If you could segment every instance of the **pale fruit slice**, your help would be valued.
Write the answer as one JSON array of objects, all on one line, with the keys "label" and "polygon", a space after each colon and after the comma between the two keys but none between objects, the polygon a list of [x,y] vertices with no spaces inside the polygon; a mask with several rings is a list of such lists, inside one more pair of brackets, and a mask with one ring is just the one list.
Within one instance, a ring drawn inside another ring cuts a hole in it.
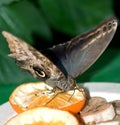
[{"label": "pale fruit slice", "polygon": [[[23,111],[37,107],[45,106],[48,107],[60,109],[68,111],[75,114],[80,111],[83,107],[85,103],[86,98],[84,90],[81,88],[78,89],[80,90],[71,90],[67,92],[61,93],[59,93],[61,91],[56,90],[54,93],[52,90],[53,88],[47,85],[43,82],[39,82],[35,83],[31,83],[23,84],[19,86],[14,90],[9,99],[10,104],[11,104],[15,111],[19,113]],[[59,94],[57,94],[58,92]]]},{"label": "pale fruit slice", "polygon": [[84,121],[86,124],[91,123],[98,123],[111,120],[115,117],[115,113],[113,105],[109,103],[106,103],[102,105],[95,108],[93,106],[93,109],[89,110],[89,111],[84,113],[83,111],[81,114],[81,116]]},{"label": "pale fruit slice", "polygon": [[80,125],[76,118],[71,114],[69,112],[56,109],[47,108],[43,107],[39,108],[35,108],[24,112],[19,114],[16,116],[10,119],[5,125]]}]

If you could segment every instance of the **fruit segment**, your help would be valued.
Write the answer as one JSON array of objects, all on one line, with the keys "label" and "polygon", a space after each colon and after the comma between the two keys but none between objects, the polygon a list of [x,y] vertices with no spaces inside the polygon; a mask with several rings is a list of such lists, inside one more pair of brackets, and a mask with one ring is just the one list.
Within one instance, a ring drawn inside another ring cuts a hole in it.
[{"label": "fruit segment", "polygon": [[47,85],[43,82],[38,82],[36,83],[31,83],[23,84],[19,86],[14,90],[9,99],[9,101],[15,111],[19,113],[27,110],[30,109],[37,107],[47,107],[59,109],[65,110],[70,112],[74,114],[78,113],[83,107],[85,103],[86,100],[85,95],[84,89],[80,88],[75,90],[71,90],[66,92],[62,92],[59,90],[53,91],[53,88]]}]

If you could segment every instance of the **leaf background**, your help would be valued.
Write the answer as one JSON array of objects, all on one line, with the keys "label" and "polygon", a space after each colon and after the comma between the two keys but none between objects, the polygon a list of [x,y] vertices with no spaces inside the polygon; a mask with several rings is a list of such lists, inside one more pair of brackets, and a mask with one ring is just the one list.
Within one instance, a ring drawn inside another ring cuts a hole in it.
[{"label": "leaf background", "polygon": [[[0,31],[1,33],[4,30],[8,31],[23,39],[38,49],[44,49],[51,46],[55,44],[62,43],[69,40],[76,35],[80,34],[88,30],[97,25],[102,21],[111,17],[115,17],[115,16],[119,19],[120,15],[119,7],[120,3],[116,0],[108,0],[102,1],[91,0],[93,1],[85,0],[34,0],[36,1],[30,0],[0,0]],[[119,26],[116,34],[112,41],[110,45],[104,53],[90,69],[80,76],[77,80],[79,83],[82,82],[102,81],[105,82],[120,82],[120,64],[119,66],[120,61],[119,38],[120,38],[119,33]],[[18,85],[22,83],[27,82],[37,81],[37,79],[33,78],[30,74],[26,72],[21,70],[17,65],[14,60],[11,59],[7,56],[10,52],[6,41],[3,37],[0,32],[0,99],[1,98],[0,104],[8,100],[9,95],[14,88]]]}]

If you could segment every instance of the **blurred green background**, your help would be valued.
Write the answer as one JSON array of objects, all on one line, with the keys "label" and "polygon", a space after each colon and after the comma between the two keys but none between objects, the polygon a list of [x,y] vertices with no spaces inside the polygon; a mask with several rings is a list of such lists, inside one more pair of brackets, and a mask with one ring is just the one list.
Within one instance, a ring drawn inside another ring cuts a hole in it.
[{"label": "blurred green background", "polygon": [[[0,0],[0,104],[4,103],[4,102],[8,101],[8,97],[15,87],[22,83],[27,82],[37,81],[37,79],[33,78],[30,74],[24,71],[19,68],[14,60],[9,58],[8,55],[10,52],[6,41],[3,37],[1,33],[4,30],[8,31],[21,38],[32,45],[38,49],[44,49],[51,46],[55,44],[62,43],[69,40],[73,37],[86,31],[94,27],[106,19],[113,17],[117,17],[119,20],[120,14],[120,2],[116,0],[103,0],[99,1],[93,0],[92,1],[88,0]],[[111,43],[107,49],[104,53],[90,69],[83,74],[78,78],[77,77],[77,82],[81,83],[86,82],[120,82],[120,47],[119,40],[120,36],[119,34],[120,32],[119,25],[117,31]]]}]

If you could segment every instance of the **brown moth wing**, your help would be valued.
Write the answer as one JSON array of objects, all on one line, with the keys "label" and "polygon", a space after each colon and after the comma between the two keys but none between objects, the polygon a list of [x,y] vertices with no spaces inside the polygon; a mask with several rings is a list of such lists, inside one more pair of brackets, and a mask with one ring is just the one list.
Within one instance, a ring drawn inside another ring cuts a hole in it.
[{"label": "brown moth wing", "polygon": [[[40,52],[38,51],[34,48],[22,40],[11,34],[5,31],[2,32],[4,36],[7,40],[9,45],[10,51],[13,53],[9,55],[9,56],[17,60],[17,61],[21,68],[30,72],[33,76],[37,77],[41,80],[46,82],[48,84],[53,87],[57,87],[63,90],[69,89],[69,85],[67,85],[67,80],[68,80],[65,75],[61,72],[61,70],[54,65],[49,59]],[[72,86],[72,83],[71,84]]]},{"label": "brown moth wing", "polygon": [[9,33],[4,31],[3,34],[5,38],[7,38],[8,44],[9,42],[9,47],[12,53],[11,55],[10,53],[10,57],[15,58],[19,63],[21,68],[26,70],[32,73],[34,76],[39,78],[39,79],[44,81],[51,86],[56,87],[62,90],[62,91],[66,91],[72,89],[74,89],[75,85],[75,81],[74,79],[88,69],[99,57],[103,52],[110,42],[113,37],[117,27],[117,20],[115,19],[111,19],[104,22],[94,29],[88,32],[74,38],[72,40],[65,43],[54,46],[48,50],[53,53],[53,56],[55,56],[59,63],[55,63],[54,58],[51,60],[45,55],[23,41]]},{"label": "brown moth wing", "polygon": [[85,71],[96,61],[106,48],[112,39],[114,35],[117,28],[117,20],[115,19],[111,19],[104,22],[92,30],[83,34],[84,35],[80,35],[67,42],[66,43],[55,46],[53,48],[49,49],[55,53],[53,54],[56,54],[58,58],[59,59],[66,70],[68,74],[74,78],[75,78],[81,74]]}]

